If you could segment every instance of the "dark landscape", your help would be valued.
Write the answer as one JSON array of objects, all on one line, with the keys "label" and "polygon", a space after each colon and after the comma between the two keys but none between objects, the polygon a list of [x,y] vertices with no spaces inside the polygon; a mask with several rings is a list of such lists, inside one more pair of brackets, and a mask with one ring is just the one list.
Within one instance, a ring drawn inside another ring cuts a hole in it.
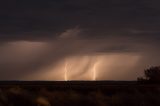
[{"label": "dark landscape", "polygon": [[159,106],[160,102],[159,97],[160,99],[160,85],[158,84],[143,84],[136,81],[1,81],[0,84],[0,106]]}]

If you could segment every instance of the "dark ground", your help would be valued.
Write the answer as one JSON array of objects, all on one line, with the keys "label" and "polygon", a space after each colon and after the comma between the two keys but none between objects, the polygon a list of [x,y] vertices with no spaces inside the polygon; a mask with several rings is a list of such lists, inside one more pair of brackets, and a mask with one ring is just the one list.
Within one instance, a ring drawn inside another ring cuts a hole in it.
[{"label": "dark ground", "polygon": [[135,81],[66,81],[14,81],[1,81],[0,84],[0,106],[160,106],[160,85],[158,84],[145,84],[139,83]]}]

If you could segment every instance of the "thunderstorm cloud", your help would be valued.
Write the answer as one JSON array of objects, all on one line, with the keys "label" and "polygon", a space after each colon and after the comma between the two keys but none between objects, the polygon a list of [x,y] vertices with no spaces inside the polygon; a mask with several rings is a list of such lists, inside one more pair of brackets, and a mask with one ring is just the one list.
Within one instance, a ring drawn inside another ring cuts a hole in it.
[{"label": "thunderstorm cloud", "polygon": [[160,43],[160,6],[159,8],[160,1],[156,0],[89,0],[47,0],[25,0],[21,1],[13,0],[6,0],[4,1],[0,1],[0,71],[0,80],[134,80],[139,76],[143,75],[143,70],[151,66],[159,65],[160,61],[160,56],[159,58],[160,51],[159,47]]}]

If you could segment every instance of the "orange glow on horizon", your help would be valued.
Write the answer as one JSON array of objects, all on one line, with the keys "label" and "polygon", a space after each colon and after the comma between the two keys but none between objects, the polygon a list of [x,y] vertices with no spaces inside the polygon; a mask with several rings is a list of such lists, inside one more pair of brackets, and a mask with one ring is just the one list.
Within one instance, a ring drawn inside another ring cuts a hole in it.
[{"label": "orange glow on horizon", "polygon": [[[37,77],[34,76],[39,76],[39,78],[47,80],[62,80],[66,81],[77,80],[94,80],[92,81],[99,80],[103,79],[104,76],[106,80],[109,80],[113,78],[116,80],[117,80],[122,77],[126,73],[137,65],[140,58],[140,56],[129,54],[103,54],[105,55],[100,55],[82,56],[71,56],[64,59],[55,65],[53,66],[48,67],[47,69],[42,69],[46,71],[40,71],[43,73],[35,73],[29,76],[28,78],[26,76],[26,79],[32,79]],[[121,62],[125,59],[126,60],[131,60],[129,61],[125,62]],[[122,67],[123,69],[120,68]],[[115,70],[117,71],[114,71]]]}]

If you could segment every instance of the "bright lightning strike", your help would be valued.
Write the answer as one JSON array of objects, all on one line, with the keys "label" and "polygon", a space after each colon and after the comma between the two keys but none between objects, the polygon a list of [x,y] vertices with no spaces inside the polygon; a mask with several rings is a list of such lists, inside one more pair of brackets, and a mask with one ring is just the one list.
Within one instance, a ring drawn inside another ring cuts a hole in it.
[{"label": "bright lightning strike", "polygon": [[97,66],[96,62],[93,67],[93,80],[96,80],[96,64]]},{"label": "bright lightning strike", "polygon": [[68,81],[68,75],[67,77],[68,71],[67,67],[68,65],[67,61],[66,60],[65,66],[65,70],[64,77],[65,81]]}]

